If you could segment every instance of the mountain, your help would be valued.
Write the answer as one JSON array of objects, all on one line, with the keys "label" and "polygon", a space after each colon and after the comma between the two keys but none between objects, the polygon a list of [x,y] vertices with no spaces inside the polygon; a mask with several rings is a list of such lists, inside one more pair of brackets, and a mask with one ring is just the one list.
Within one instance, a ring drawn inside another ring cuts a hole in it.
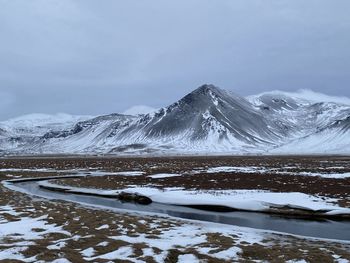
[{"label": "mountain", "polygon": [[[350,128],[349,124],[350,114],[350,106],[341,103],[329,102],[315,102],[298,97],[294,97],[289,94],[288,95],[282,92],[273,92],[261,94],[257,96],[252,96],[248,98],[255,107],[259,107],[269,118],[279,120],[285,125],[293,130],[294,135],[289,136],[286,142],[268,151],[271,153],[282,154],[346,154],[350,153]],[[321,97],[326,99],[326,96]],[[334,98],[329,99],[334,100]]]},{"label": "mountain", "polygon": [[[15,118],[0,122],[0,153],[8,151],[13,152],[22,149],[22,145],[28,147],[32,141],[39,137],[44,135],[49,132],[57,132],[66,129],[75,125],[79,121],[85,120],[91,118],[91,116],[75,116],[63,113],[59,113],[54,115],[44,114],[33,114],[25,115]],[[24,148],[23,150],[25,153],[26,151]]]},{"label": "mountain", "polygon": [[176,102],[169,106],[147,114],[130,115],[122,114],[113,114],[89,118],[73,118],[63,123],[54,119],[34,118],[0,123],[0,144],[3,154],[105,153],[116,154],[154,153],[158,154],[191,153],[251,154],[286,153],[349,153],[350,143],[350,106],[341,103],[314,101],[282,92],[271,92],[245,98],[211,85],[203,85]]},{"label": "mountain", "polygon": [[123,112],[123,114],[128,115],[138,115],[151,113],[156,111],[157,110],[153,108],[145,105],[137,105],[130,108]]},{"label": "mountain", "polygon": [[75,124],[76,122],[93,118],[90,116],[77,116],[61,113],[53,115],[45,114],[30,114],[7,120],[7,121],[0,122],[0,127],[17,135],[27,135],[31,134],[35,136],[42,135],[51,130],[61,130]]}]

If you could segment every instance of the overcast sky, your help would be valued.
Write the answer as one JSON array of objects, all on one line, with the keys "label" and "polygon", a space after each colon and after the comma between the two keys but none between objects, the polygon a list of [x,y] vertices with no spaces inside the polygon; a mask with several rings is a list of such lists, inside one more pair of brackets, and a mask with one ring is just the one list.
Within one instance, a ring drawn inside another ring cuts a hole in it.
[{"label": "overcast sky", "polygon": [[148,105],[156,108],[170,104],[203,83],[211,83],[244,96],[274,89],[293,91],[300,89],[307,89],[339,96],[350,96],[350,0],[268,0],[210,0],[178,0],[174,1],[158,0],[147,1],[137,0],[120,1],[116,0],[0,0],[0,120],[28,113],[49,113],[64,112],[74,114],[96,114],[122,112],[134,105]]}]

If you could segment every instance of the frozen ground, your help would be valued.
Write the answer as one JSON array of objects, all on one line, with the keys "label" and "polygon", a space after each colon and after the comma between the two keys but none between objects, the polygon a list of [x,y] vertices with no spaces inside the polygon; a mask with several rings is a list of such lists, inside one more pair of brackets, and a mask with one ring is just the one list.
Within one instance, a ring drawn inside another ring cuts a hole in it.
[{"label": "frozen ground", "polygon": [[[0,207],[1,220],[0,225],[0,260],[16,259],[25,262],[52,262],[56,260],[62,260],[56,262],[81,262],[76,260],[95,262],[101,260],[122,260],[126,262],[185,262],[190,259],[199,262],[215,262],[234,262],[251,257],[252,262],[259,262],[254,254],[263,249],[277,249],[280,245],[276,243],[278,239],[282,239],[285,247],[291,240],[298,245],[294,247],[298,253],[287,254],[281,258],[297,260],[302,255],[306,255],[308,250],[303,243],[312,243],[322,253],[322,245],[324,241],[301,239],[286,236],[282,237],[267,232],[246,228],[228,226],[210,223],[202,223],[153,217],[142,215],[135,216],[126,214],[122,215],[69,205],[64,207],[41,202],[39,206],[35,205],[27,208],[22,208],[6,205]],[[336,262],[348,262],[348,255],[344,251],[348,245],[344,243],[334,243],[326,249],[332,258],[337,258]],[[57,214],[65,215],[64,220],[57,220]],[[74,211],[72,215],[68,216],[69,211]],[[39,248],[41,253],[35,255]],[[267,255],[260,255],[261,259]]]},{"label": "frozen ground", "polygon": [[293,172],[287,170],[295,169],[301,167],[287,167],[289,166],[278,168],[255,167],[254,166],[248,167],[250,166],[244,167],[237,167],[224,166],[220,167],[212,167],[205,170],[201,170],[199,169],[192,172],[197,173],[252,173],[257,173],[264,174],[268,173],[277,174],[293,175],[310,176],[315,176],[325,178],[342,179],[346,178],[350,178],[350,172],[342,172],[341,170],[346,167],[331,167],[334,171],[334,169],[339,171],[335,174],[334,172],[330,173],[326,171],[322,172]]},{"label": "frozen ground", "polygon": [[[46,235],[53,234],[61,234],[71,236],[69,232],[65,231],[62,226],[58,226],[47,222],[47,214],[39,217],[34,217],[23,216],[21,212],[17,212],[14,207],[7,205],[5,206],[0,206],[0,247],[4,248],[0,250],[0,260],[20,260],[26,262],[37,262],[37,258],[35,256],[27,258],[21,252],[26,250],[37,241],[45,238]],[[12,240],[11,244],[5,243],[8,238]],[[19,218],[15,222],[10,220],[14,218]]]},{"label": "frozen ground", "polygon": [[[319,240],[266,232],[252,229],[153,216],[139,213],[131,214],[120,211],[107,211],[65,202],[53,202],[40,199],[33,199],[0,186],[0,259],[17,259],[21,262],[53,262],[57,263],[78,262],[104,262],[120,260],[124,262],[342,262],[350,262],[349,244],[325,240]],[[139,191],[165,202],[175,198],[180,202],[196,202],[212,200],[222,203],[241,204],[251,204],[253,208],[266,206],[271,203],[278,205],[288,204],[316,209],[329,209],[334,212],[345,211],[348,206],[346,202],[341,209],[334,201],[339,197],[309,193],[312,186],[322,188],[324,184],[327,190],[334,188],[334,193],[347,192],[348,177],[340,178],[315,176],[315,174],[344,174],[349,172],[349,160],[343,157],[335,158],[269,158],[265,157],[236,159],[229,158],[130,159],[92,158],[88,160],[83,158],[61,159],[52,158],[12,160],[0,160],[0,179],[49,176],[63,170],[59,175],[70,175],[70,170],[97,176],[84,177],[70,180],[81,183],[85,180],[104,181],[97,188],[113,187],[117,183],[121,183],[119,190]],[[239,189],[221,189],[217,191],[190,189],[194,186],[213,187],[229,186],[233,184],[247,186],[245,179],[252,180],[253,185],[265,187],[262,182],[271,181],[268,187],[304,186],[308,192],[303,193],[289,192],[285,194],[270,190],[245,188]],[[259,173],[258,169],[270,169],[279,172],[289,172],[297,175],[282,174],[277,177],[264,173]],[[168,184],[180,184],[180,188],[169,187]],[[303,167],[308,176],[300,174]],[[147,187],[138,187],[140,182]],[[209,185],[202,185],[204,179]]]}]

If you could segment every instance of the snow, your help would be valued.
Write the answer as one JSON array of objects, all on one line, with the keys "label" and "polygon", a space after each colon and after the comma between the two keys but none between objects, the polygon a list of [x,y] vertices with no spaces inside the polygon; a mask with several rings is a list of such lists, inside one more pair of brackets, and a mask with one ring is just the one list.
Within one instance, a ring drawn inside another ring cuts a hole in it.
[{"label": "snow", "polygon": [[297,192],[274,192],[259,190],[209,190],[205,191],[189,190],[185,190],[177,188],[167,188],[161,189],[149,187],[139,187],[127,188],[119,190],[105,190],[84,188],[61,186],[45,181],[38,184],[45,186],[61,188],[68,192],[72,191],[76,192],[85,193],[108,196],[116,196],[122,192],[133,193],[148,197],[154,202],[177,205],[203,205],[224,206],[236,209],[248,211],[267,211],[271,208],[278,208],[282,206],[287,206],[292,208],[309,210],[331,215],[350,214],[350,208],[345,208],[332,204],[338,200],[333,198],[320,197]]},{"label": "snow", "polygon": [[263,174],[270,173],[272,174],[293,175],[319,177],[325,178],[336,179],[344,179],[350,177],[350,172],[346,172],[342,173],[341,171],[345,167],[330,167],[326,169],[339,169],[340,171],[336,173],[329,173],[325,172],[321,173],[311,172],[289,172],[284,170],[293,169],[297,167],[289,167],[271,168],[251,166],[240,167],[230,166],[223,166],[221,167],[211,167],[207,169],[197,169],[192,171],[193,174],[200,173],[258,173]]},{"label": "snow", "polygon": [[160,190],[156,188],[138,187],[140,188],[135,188],[123,189],[124,192],[128,192],[135,193],[149,197],[155,202],[180,205],[213,205],[230,207],[236,209],[254,211],[265,211],[272,207],[287,206],[315,211],[322,210],[327,210],[326,214],[350,214],[350,208],[343,208],[330,203],[337,200],[328,198],[322,198],[297,192],[279,193],[256,190],[232,190],[210,191],[172,190],[170,188]]},{"label": "snow", "polygon": [[120,192],[121,191],[109,190],[104,190],[87,188],[73,187],[59,185],[45,181],[41,181],[37,183],[43,187],[52,187],[63,190],[67,192],[72,192],[76,193],[77,192],[82,193],[93,194],[99,196],[104,196],[117,197]]},{"label": "snow", "polygon": [[180,255],[178,258],[178,263],[188,263],[190,262],[194,263],[198,263],[200,262],[196,256],[192,254],[186,254],[184,255]]},{"label": "snow", "polygon": [[108,246],[109,242],[104,241],[96,245],[99,246],[103,247]]},{"label": "snow", "polygon": [[[132,244],[146,243],[149,248],[142,249],[144,256],[152,256],[156,262],[164,262],[169,250],[175,248],[180,250],[184,254],[179,256],[178,262],[197,262],[197,258],[192,254],[185,253],[189,248],[191,252],[196,251],[203,254],[209,254],[213,257],[224,261],[235,262],[239,260],[241,256],[241,250],[238,246],[244,243],[253,244],[255,243],[264,245],[262,241],[266,239],[266,231],[261,231],[253,229],[217,224],[213,223],[182,221],[181,225],[175,225],[168,228],[161,227],[162,221],[157,220],[152,223],[154,229],[160,230],[160,235],[157,234],[158,238],[154,238],[145,233],[129,236],[125,235],[111,236],[109,238],[130,243],[128,246],[116,247],[114,251],[102,254],[96,254],[94,247],[87,248],[80,252],[86,261],[90,261],[94,262],[100,259],[112,260],[129,260],[133,262],[142,262],[139,260],[135,259]],[[208,243],[207,233],[219,233],[224,236],[232,238],[235,242],[229,249],[218,252],[217,248]],[[226,195],[226,199],[244,199],[243,196],[256,196],[270,194],[266,191],[252,191],[247,190],[243,191],[235,191],[235,195],[229,192],[221,194]],[[28,245],[24,243],[22,250],[18,248],[18,252],[14,251],[6,251],[7,255],[1,254],[3,251],[0,252],[0,261],[2,256],[13,257],[23,260],[21,254]],[[17,213],[11,206],[4,206],[2,210],[12,213]],[[64,246],[64,241],[62,240],[51,246],[57,245],[56,247]],[[196,191],[192,191],[191,195],[183,194],[184,198],[188,198],[192,195],[196,195]],[[97,246],[107,246],[109,243],[105,241],[98,244]],[[291,200],[303,197],[298,195],[289,197]],[[155,253],[155,247],[163,251],[158,254]],[[101,225],[98,229],[106,229],[108,225]],[[166,192],[180,191],[169,188]],[[220,192],[210,193],[216,196],[220,196]],[[114,224],[109,227],[123,227]],[[31,262],[38,262],[34,258]],[[150,193],[155,190],[146,190]],[[269,198],[273,199],[277,199],[281,197]],[[78,242],[80,237],[76,237]],[[200,195],[205,192],[199,192]],[[61,261],[64,263],[70,261]],[[310,200],[312,203],[315,199]],[[51,249],[56,249],[52,246]],[[264,198],[268,200],[268,197]],[[45,220],[44,218],[39,220]]]},{"label": "snow", "polygon": [[[51,224],[47,224],[45,220],[48,217],[46,216],[36,218],[22,217],[21,220],[13,222],[2,222],[0,225],[0,237],[10,237],[16,239],[25,239],[30,240],[41,239],[45,234],[52,233],[59,233],[67,235],[70,235],[70,233],[55,225]],[[33,231],[33,229],[44,229],[40,232]]]},{"label": "snow", "polygon": [[152,113],[156,111],[157,111],[157,109],[144,105],[137,105],[130,108],[123,112],[123,114],[128,115],[132,115],[147,114]]},{"label": "snow", "polygon": [[213,167],[209,168],[206,170],[196,170],[196,172],[216,173],[237,173],[241,172],[246,173],[260,173],[268,171],[265,169],[267,168],[259,167],[253,167],[255,166],[247,167],[235,167],[227,166],[224,166],[220,167]]},{"label": "snow", "polygon": [[[0,206],[0,239],[1,241],[8,238],[14,240],[15,242],[8,244],[9,248],[0,250],[0,260],[17,260],[25,262],[40,262],[35,257],[27,258],[22,254],[29,246],[34,244],[33,241],[36,240],[44,239],[47,234],[58,233],[70,236],[72,235],[61,227],[54,224],[49,224],[46,220],[47,216],[42,216],[33,218],[21,215],[24,213],[16,212],[14,208],[10,206]],[[17,221],[9,222],[3,218],[4,213],[19,217],[21,218]],[[59,249],[65,246],[65,242],[59,242],[55,244],[48,246],[48,249]],[[61,261],[55,261],[58,263],[65,263],[70,261],[62,259]],[[7,244],[1,244],[1,246],[7,246]],[[40,228],[40,231],[35,231]]]},{"label": "snow", "polygon": [[222,251],[212,254],[215,258],[223,259],[224,260],[228,258],[237,258],[239,253],[240,253],[244,252],[239,248],[235,247],[232,247],[224,251]]},{"label": "snow", "polygon": [[31,114],[29,114],[10,119],[0,122],[0,123],[13,126],[32,126],[59,123],[76,122],[86,120],[92,118],[93,118],[93,116],[85,115],[72,115],[64,113],[59,113],[51,115],[47,114],[35,113]]},{"label": "snow", "polygon": [[92,257],[95,253],[95,252],[94,248],[88,248],[86,249],[82,251],[81,250],[81,254],[85,257]]},{"label": "snow", "polygon": [[334,255],[333,253],[332,257],[334,258],[335,262],[340,263],[349,263],[350,261],[350,260],[345,259],[338,255]]},{"label": "snow", "polygon": [[[349,178],[350,176],[350,172],[344,173],[331,173],[327,174],[323,173],[316,173],[304,172],[300,172],[302,173],[297,173],[298,175],[307,176],[316,176],[324,178],[337,179],[342,179]],[[293,174],[295,173],[291,173],[289,174]]]},{"label": "snow", "polygon": [[[51,263],[70,263],[72,262],[67,259],[63,258],[60,259],[57,259],[52,261]],[[38,262],[36,263],[41,263],[39,262]]]},{"label": "snow", "polygon": [[24,262],[36,262],[35,257],[27,258],[26,258],[20,253],[27,249],[27,247],[19,246],[15,247],[9,248],[8,249],[0,250],[0,258],[1,262],[3,259],[5,262],[9,260],[16,260]]},{"label": "snow", "polygon": [[0,172],[59,172],[58,170],[47,168],[36,168],[30,169],[14,168],[2,168],[1,167]]},{"label": "snow", "polygon": [[151,178],[154,179],[159,179],[164,178],[177,177],[182,175],[180,174],[173,174],[163,173],[159,173],[161,174],[157,174],[146,176]]},{"label": "snow", "polygon": [[3,214],[13,215],[11,216],[16,216],[20,215],[20,213],[15,211],[16,210],[12,207],[8,205],[4,206],[1,206],[0,209],[0,220]]},{"label": "snow", "polygon": [[[234,239],[236,244],[244,243],[249,244],[258,243],[256,244],[261,244],[264,238],[264,233],[251,229],[220,225],[209,223],[184,224],[166,229],[158,228],[157,222],[154,226],[155,229],[159,229],[160,233],[156,239],[141,233],[140,235],[134,237],[126,236],[111,236],[110,238],[127,242],[132,244],[139,243],[145,243],[150,247],[162,250],[163,252],[157,256],[154,256],[157,262],[164,262],[168,251],[174,248],[180,249],[180,251],[186,248],[191,248],[203,254],[208,254],[219,259],[230,261],[234,261],[238,259],[238,254],[242,251],[235,246],[225,251],[209,253],[218,249],[211,244],[208,244],[207,233],[219,233],[224,236],[229,237]],[[193,254],[184,254],[179,256],[179,262],[198,262]],[[146,249],[145,254],[152,255],[154,249]]]},{"label": "snow", "polygon": [[[79,176],[83,177],[88,176],[111,176],[116,175],[116,176],[120,175],[125,176],[140,176],[144,174],[144,172],[140,171],[130,171],[110,172],[102,170],[79,169],[59,170],[58,170],[51,168],[34,168],[30,169],[8,168],[1,168],[0,172],[30,172],[51,173],[63,173],[67,174],[70,173],[69,175],[65,175],[66,177],[75,176]],[[13,177],[18,178],[22,176],[14,176],[10,174],[5,175],[8,177]],[[15,179],[11,181],[16,181],[16,179]],[[65,176],[61,176],[59,177],[63,177]]]},{"label": "snow", "polygon": [[266,94],[273,95],[281,95],[294,98],[295,99],[304,101],[308,101],[309,103],[330,102],[348,105],[350,105],[350,98],[343,96],[333,96],[313,91],[314,90],[306,89],[300,89],[295,92],[290,92],[277,90],[261,93],[262,94],[253,95],[246,97],[249,101],[251,101],[255,98],[261,97],[261,96]]},{"label": "snow", "polygon": [[317,133],[313,134],[294,140],[271,151],[272,154],[296,154],[300,153],[309,154],[350,154],[350,130],[344,131],[337,129],[328,129]]},{"label": "snow", "polygon": [[144,172],[140,171],[125,171],[115,172],[111,172],[100,170],[93,171],[89,170],[80,170],[79,173],[91,176],[111,176],[115,175],[130,176],[140,176],[144,174]]},{"label": "snow", "polygon": [[66,246],[66,242],[61,241],[63,242],[58,242],[54,244],[47,247],[49,250],[59,250]]},{"label": "snow", "polygon": [[95,173],[93,172],[100,173],[104,171],[91,171],[87,169],[75,169],[59,170],[52,168],[2,168],[1,167],[0,172],[31,172],[50,173]]},{"label": "snow", "polygon": [[[93,261],[97,259],[116,260],[128,260],[134,262],[136,261],[130,257],[133,253],[133,248],[125,246],[124,247],[120,247],[120,248],[112,252],[106,253],[107,254],[98,255],[94,257],[90,256],[86,256],[85,255],[84,260],[89,261]],[[89,252],[91,252],[90,249]]]},{"label": "snow", "polygon": [[121,171],[123,172],[107,173],[108,174],[104,173],[107,175],[116,175],[131,176],[140,176],[144,174],[144,172],[140,171]]},{"label": "snow", "polygon": [[106,225],[103,225],[95,229],[98,230],[109,229],[109,225],[105,224]]},{"label": "snow", "polygon": [[[172,107],[164,107],[156,114],[150,107],[138,106],[124,112],[135,115],[152,111],[152,114],[136,116],[116,115],[99,116],[88,122],[82,131],[72,133],[74,125],[81,120],[88,120],[92,116],[73,116],[65,114],[48,115],[38,114],[24,116],[6,121],[0,122],[1,132],[0,148],[4,150],[4,154],[55,154],[59,153],[76,154],[115,153],[128,155],[133,154],[165,154],[169,155],[182,154],[214,154],[219,155],[232,154],[275,154],[279,153],[290,154],[310,153],[315,154],[350,154],[350,133],[342,134],[343,130],[332,128],[320,133],[324,128],[331,127],[336,121],[344,120],[349,116],[350,108],[350,98],[336,97],[305,90],[294,93],[276,91],[248,97],[250,103],[243,98],[229,93],[213,86],[209,88],[207,109],[199,107],[199,114],[203,117],[200,123],[194,125],[196,116],[189,120],[170,116]],[[149,136],[151,132],[150,128],[169,124],[173,121],[180,121],[182,129],[176,128],[172,134],[162,134],[162,128],[158,135]],[[261,96],[270,96],[273,102],[274,96],[285,99],[282,104],[276,103],[276,107],[269,113],[259,108],[263,103]],[[244,118],[237,118],[228,111],[224,111],[222,107],[223,103],[238,114],[243,114]],[[250,122],[236,126],[232,123],[240,124],[244,119]],[[248,124],[256,122],[262,123],[258,127]],[[198,129],[203,130],[204,134],[196,134]],[[41,136],[51,133],[46,140]],[[181,101],[174,104],[179,109]],[[322,102],[322,105],[312,105],[316,102]],[[58,134],[70,134],[67,136],[55,136]],[[198,137],[198,140],[189,139]]]}]

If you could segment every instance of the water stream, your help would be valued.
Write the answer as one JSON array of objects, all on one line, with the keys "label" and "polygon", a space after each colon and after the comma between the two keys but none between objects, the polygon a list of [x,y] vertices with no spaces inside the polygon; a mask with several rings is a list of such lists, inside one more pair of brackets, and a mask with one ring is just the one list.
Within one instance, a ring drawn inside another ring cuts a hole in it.
[{"label": "water stream", "polygon": [[314,220],[288,217],[262,213],[248,212],[213,212],[180,206],[160,204],[161,203],[153,203],[149,205],[143,205],[132,203],[122,202],[116,199],[85,195],[58,192],[40,188],[37,181],[28,181],[11,184],[11,189],[21,191],[31,195],[51,199],[63,200],[91,205],[97,205],[104,208],[112,208],[123,209],[133,211],[141,211],[168,215],[173,217],[219,223],[265,230],[275,231],[310,237],[344,240],[350,241],[350,221],[346,220],[342,221],[324,220]]}]

